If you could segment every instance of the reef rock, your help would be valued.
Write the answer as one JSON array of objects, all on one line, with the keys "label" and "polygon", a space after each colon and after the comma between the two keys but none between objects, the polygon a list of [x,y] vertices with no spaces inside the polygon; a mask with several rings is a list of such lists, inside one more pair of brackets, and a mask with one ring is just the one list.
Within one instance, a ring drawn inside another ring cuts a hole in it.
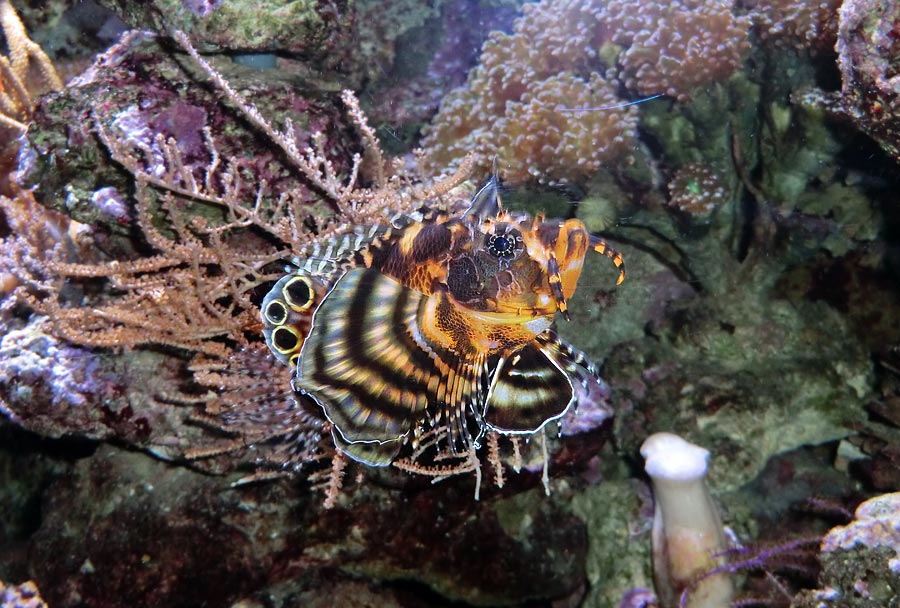
[{"label": "reef rock", "polygon": [[858,127],[878,142],[884,150],[896,160],[900,161],[900,72],[897,65],[897,58],[900,54],[900,4],[887,0],[846,0],[840,8],[840,22],[836,47],[839,54],[839,65],[843,81],[841,100],[843,109]]},{"label": "reef rock", "polygon": [[830,608],[876,608],[897,606],[897,591],[900,587],[900,492],[873,497],[863,503],[856,509],[854,521],[846,525],[833,528],[822,540],[820,557],[823,567],[820,590],[806,592],[796,604],[799,608],[813,607]]}]

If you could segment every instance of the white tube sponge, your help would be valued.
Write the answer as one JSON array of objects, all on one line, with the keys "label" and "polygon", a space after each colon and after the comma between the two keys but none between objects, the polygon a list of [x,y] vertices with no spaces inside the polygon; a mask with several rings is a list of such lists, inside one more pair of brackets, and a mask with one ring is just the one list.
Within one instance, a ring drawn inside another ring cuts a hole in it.
[{"label": "white tube sponge", "polygon": [[709,452],[671,433],[658,433],[649,437],[643,444],[640,451],[645,460],[645,469],[652,480],[655,502],[654,520],[652,534],[654,575],[660,606],[668,608],[678,607],[684,589],[691,588],[686,606],[690,608],[726,608],[731,605],[734,589],[727,571],[700,578],[723,561],[713,556],[729,548],[719,515],[705,482]]}]

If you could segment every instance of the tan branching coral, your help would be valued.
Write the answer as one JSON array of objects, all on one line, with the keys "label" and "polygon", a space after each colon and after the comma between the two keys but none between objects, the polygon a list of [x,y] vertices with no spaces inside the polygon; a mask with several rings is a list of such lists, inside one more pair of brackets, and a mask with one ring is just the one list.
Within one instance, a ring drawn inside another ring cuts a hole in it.
[{"label": "tan branching coral", "polygon": [[[457,475],[469,473],[473,474],[475,478],[475,491],[474,496],[475,500],[479,500],[482,478],[481,463],[474,447],[470,446],[465,452],[458,456],[446,454],[441,454],[439,464],[430,465],[424,465],[418,462],[416,457],[398,459],[393,465],[401,470],[430,477],[435,483]],[[440,464],[444,460],[449,460],[449,464]]]},{"label": "tan branching coral", "polygon": [[[33,276],[16,294],[34,309],[49,316],[56,334],[82,345],[117,348],[153,344],[170,346],[223,357],[230,351],[221,340],[247,347],[247,332],[258,328],[258,311],[249,294],[256,287],[284,275],[277,263],[297,255],[316,240],[356,225],[376,223],[384,217],[383,210],[411,210],[422,201],[415,196],[449,189],[449,183],[458,184],[466,176],[459,174],[432,189],[405,189],[401,180],[386,181],[383,188],[369,189],[356,185],[358,159],[347,182],[339,177],[319,149],[297,150],[291,124],[280,133],[228,88],[225,95],[233,96],[286,152],[301,172],[317,185],[339,211],[336,220],[321,220],[328,228],[316,236],[300,223],[302,202],[296,192],[271,193],[264,181],[249,189],[257,194],[249,200],[242,197],[249,187],[244,184],[233,160],[220,158],[211,132],[205,130],[208,164],[200,172],[184,163],[178,141],[158,137],[156,143],[161,155],[152,155],[135,147],[121,134],[106,130],[97,120],[94,129],[114,159],[135,177],[136,225],[157,254],[139,259],[91,263],[67,262],[59,256],[47,256],[39,246],[30,249],[39,259],[40,272],[60,277],[105,278],[123,295],[107,302],[71,307],[60,301],[58,290],[45,288],[45,280]],[[225,221],[214,225],[195,213],[202,206],[220,207],[225,213]],[[6,248],[29,247],[27,229],[16,233]],[[28,220],[10,200],[3,210],[27,226]],[[360,114],[355,97],[349,92],[344,95],[352,114]],[[167,219],[159,226],[160,215]]]},{"label": "tan branching coral", "polygon": [[28,37],[23,25],[9,0],[0,0],[0,27],[3,31],[9,56],[0,56],[0,152],[6,150],[15,139],[25,131],[27,122],[33,107],[33,98],[37,94],[51,90],[60,90],[63,85],[52,64],[41,48]]}]

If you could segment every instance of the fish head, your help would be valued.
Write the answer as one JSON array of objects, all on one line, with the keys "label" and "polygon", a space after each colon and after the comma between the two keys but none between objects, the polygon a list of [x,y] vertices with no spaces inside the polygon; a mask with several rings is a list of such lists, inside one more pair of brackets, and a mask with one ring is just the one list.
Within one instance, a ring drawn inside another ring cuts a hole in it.
[{"label": "fish head", "polygon": [[461,306],[475,311],[507,315],[509,322],[527,321],[539,316],[552,317],[557,312],[566,312],[566,301],[575,293],[587,253],[592,247],[592,236],[579,219],[553,220],[500,211],[495,216],[483,219],[471,218],[468,224],[469,238],[456,239],[457,247],[450,254],[445,281],[449,292]]}]

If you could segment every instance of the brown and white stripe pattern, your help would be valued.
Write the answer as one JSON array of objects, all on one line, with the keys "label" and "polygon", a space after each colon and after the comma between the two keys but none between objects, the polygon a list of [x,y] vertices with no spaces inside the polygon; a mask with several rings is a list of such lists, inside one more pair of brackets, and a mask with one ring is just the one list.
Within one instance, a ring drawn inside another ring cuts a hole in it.
[{"label": "brown and white stripe pattern", "polygon": [[567,363],[557,357],[557,351],[553,348],[546,348],[536,343],[527,346],[508,358],[503,358],[494,373],[482,417],[485,423],[491,430],[505,434],[533,434],[565,414],[574,401],[574,389],[571,376],[564,371]]},{"label": "brown and white stripe pattern", "polygon": [[478,407],[485,393],[484,359],[465,360],[431,340],[423,326],[431,315],[437,294],[426,296],[375,270],[359,268],[349,271],[339,279],[315,312],[311,329],[303,347],[294,384],[295,390],[310,396],[319,404],[334,427],[336,442],[353,457],[371,465],[382,466],[390,463],[414,427],[427,421],[449,425],[454,442],[469,442],[465,418],[468,407]]}]

